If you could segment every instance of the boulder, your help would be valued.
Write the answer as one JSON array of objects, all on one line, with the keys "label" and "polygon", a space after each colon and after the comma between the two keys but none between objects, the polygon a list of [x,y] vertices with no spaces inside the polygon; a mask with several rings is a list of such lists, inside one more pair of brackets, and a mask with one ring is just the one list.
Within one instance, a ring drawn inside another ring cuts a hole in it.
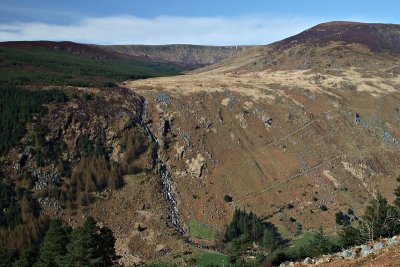
[{"label": "boulder", "polygon": [[388,239],[386,243],[387,243],[387,246],[394,246],[400,243],[399,242],[397,239],[397,236],[395,236],[393,237]]},{"label": "boulder", "polygon": [[372,247],[368,245],[361,245],[361,252],[360,250],[361,256],[363,256],[364,257],[368,255],[372,252]]},{"label": "boulder", "polygon": [[375,250],[379,250],[384,248],[385,247],[384,243],[380,242],[378,242],[374,244],[373,249]]},{"label": "boulder", "polygon": [[315,262],[315,260],[309,257],[308,256],[305,260],[304,258],[303,264],[308,265],[314,264]]},{"label": "boulder", "polygon": [[156,247],[156,252],[161,252],[165,250],[166,248],[166,246],[162,244],[158,244]]},{"label": "boulder", "polygon": [[344,250],[341,254],[341,256],[345,259],[352,259],[356,258],[356,253],[348,250]]}]

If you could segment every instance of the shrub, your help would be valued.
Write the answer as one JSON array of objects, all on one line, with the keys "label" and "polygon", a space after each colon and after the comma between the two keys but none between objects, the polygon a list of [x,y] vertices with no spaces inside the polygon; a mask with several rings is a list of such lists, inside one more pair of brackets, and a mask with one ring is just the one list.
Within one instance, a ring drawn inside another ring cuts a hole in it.
[{"label": "shrub", "polygon": [[233,198],[232,197],[228,195],[224,195],[224,201],[229,203],[230,202],[234,201],[233,200]]}]

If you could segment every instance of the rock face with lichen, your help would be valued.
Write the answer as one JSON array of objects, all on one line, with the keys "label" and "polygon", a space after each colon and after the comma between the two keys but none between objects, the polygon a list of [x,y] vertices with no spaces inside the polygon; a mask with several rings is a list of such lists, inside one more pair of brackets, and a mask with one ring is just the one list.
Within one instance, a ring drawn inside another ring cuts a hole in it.
[{"label": "rock face with lichen", "polygon": [[192,176],[200,178],[205,167],[206,161],[206,159],[199,153],[198,153],[196,158],[194,158],[186,160],[186,164],[188,165],[188,171]]}]

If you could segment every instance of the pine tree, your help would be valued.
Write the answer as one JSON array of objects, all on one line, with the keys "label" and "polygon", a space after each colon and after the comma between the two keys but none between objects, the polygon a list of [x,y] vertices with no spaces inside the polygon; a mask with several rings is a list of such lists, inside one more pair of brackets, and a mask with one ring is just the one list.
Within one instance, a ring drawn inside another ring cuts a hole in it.
[{"label": "pine tree", "polygon": [[398,211],[399,209],[400,211],[400,176],[397,178],[398,184],[394,192],[395,198],[394,205]]},{"label": "pine tree", "polygon": [[102,258],[101,262],[100,260],[101,266],[116,266],[117,262],[120,257],[116,255],[115,246],[115,238],[114,238],[112,230],[107,227],[104,227],[100,229],[98,245],[99,243],[99,253],[102,257]]},{"label": "pine tree", "polygon": [[278,242],[277,241],[278,239],[276,235],[275,231],[269,229],[265,229],[263,233],[262,242],[261,241],[262,246],[266,248],[271,252],[275,250],[278,246]]},{"label": "pine tree", "polygon": [[52,220],[50,223],[39,252],[39,258],[37,263],[34,267],[40,267],[45,266],[47,267],[60,266],[61,258],[67,253],[66,247],[68,243],[68,236],[66,231],[58,220]]},{"label": "pine tree", "polygon": [[314,233],[314,237],[309,243],[307,247],[308,252],[311,256],[315,257],[320,255],[325,254],[331,253],[337,250],[338,248],[329,238],[324,231],[322,227],[319,230]]},{"label": "pine tree", "polygon": [[0,267],[7,267],[11,266],[11,265],[13,261],[13,255],[10,250],[4,247],[0,246]]},{"label": "pine tree", "polygon": [[350,225],[348,225],[342,227],[338,234],[339,236],[339,241],[341,246],[344,247],[349,247],[351,246],[363,244],[366,240],[361,235],[361,233],[359,229]]},{"label": "pine tree", "polygon": [[366,207],[364,215],[360,223],[361,231],[366,238],[370,240],[375,240],[381,237],[388,237],[394,235],[397,228],[399,228],[399,223],[397,219],[398,213],[395,208],[389,205],[387,201],[382,195],[378,193],[375,199],[372,200],[369,206]]},{"label": "pine tree", "polygon": [[22,252],[19,257],[12,265],[14,267],[29,267],[33,266],[36,262],[38,258],[39,254],[39,249],[36,245],[32,245],[27,249]]},{"label": "pine tree", "polygon": [[98,227],[96,222],[93,218],[89,217],[85,222],[83,227],[74,230],[71,237],[71,242],[67,245],[68,252],[63,259],[61,266],[92,266],[97,267],[116,266],[119,257],[116,254],[114,246],[115,244],[115,239],[112,232],[109,228],[105,227],[102,228]]},{"label": "pine tree", "polygon": [[67,246],[67,250],[68,250],[67,254],[61,259],[61,263],[60,266],[67,267],[74,266],[78,267],[91,266],[89,261],[87,257],[87,248],[85,244],[85,238],[83,234],[83,229],[81,228],[76,228],[78,229],[74,229],[71,235],[71,240]]}]

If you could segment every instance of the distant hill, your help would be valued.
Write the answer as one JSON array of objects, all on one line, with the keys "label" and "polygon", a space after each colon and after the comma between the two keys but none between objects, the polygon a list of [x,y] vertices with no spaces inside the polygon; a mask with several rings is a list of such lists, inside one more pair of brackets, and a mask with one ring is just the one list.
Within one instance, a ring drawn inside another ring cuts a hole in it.
[{"label": "distant hill", "polygon": [[131,46],[104,46],[81,44],[72,42],[32,41],[11,41],[9,42],[0,42],[0,68],[3,74],[0,79],[0,83],[20,85],[38,84],[43,85],[58,85],[95,86],[131,79],[138,79],[162,76],[176,75],[225,60],[244,51],[247,47],[224,47],[181,45],[147,46],[143,45]]},{"label": "distant hill", "polygon": [[211,46],[189,45],[115,45],[111,46],[97,46],[106,51],[121,54],[147,59],[155,61],[167,62],[180,65],[192,69],[202,67],[225,60],[242,52],[251,47],[249,46]]},{"label": "distant hill", "polygon": [[359,44],[367,47],[374,52],[381,52],[400,53],[400,25],[392,24],[361,23],[357,22],[350,22],[339,21],[335,22],[330,22],[317,25],[296,35],[275,43],[272,45],[276,48],[283,49],[307,43],[313,43],[323,45],[332,42],[341,42],[345,44]]},{"label": "distant hill", "polygon": [[115,86],[115,82],[131,79],[139,79],[163,76],[177,75],[188,69],[176,64],[153,61],[143,58],[134,57],[118,53],[118,52],[105,50],[94,46],[69,42],[59,42],[39,41],[37,42],[4,42],[0,43],[0,69],[2,73],[0,80],[0,84],[27,85],[56,85],[89,86]]}]

